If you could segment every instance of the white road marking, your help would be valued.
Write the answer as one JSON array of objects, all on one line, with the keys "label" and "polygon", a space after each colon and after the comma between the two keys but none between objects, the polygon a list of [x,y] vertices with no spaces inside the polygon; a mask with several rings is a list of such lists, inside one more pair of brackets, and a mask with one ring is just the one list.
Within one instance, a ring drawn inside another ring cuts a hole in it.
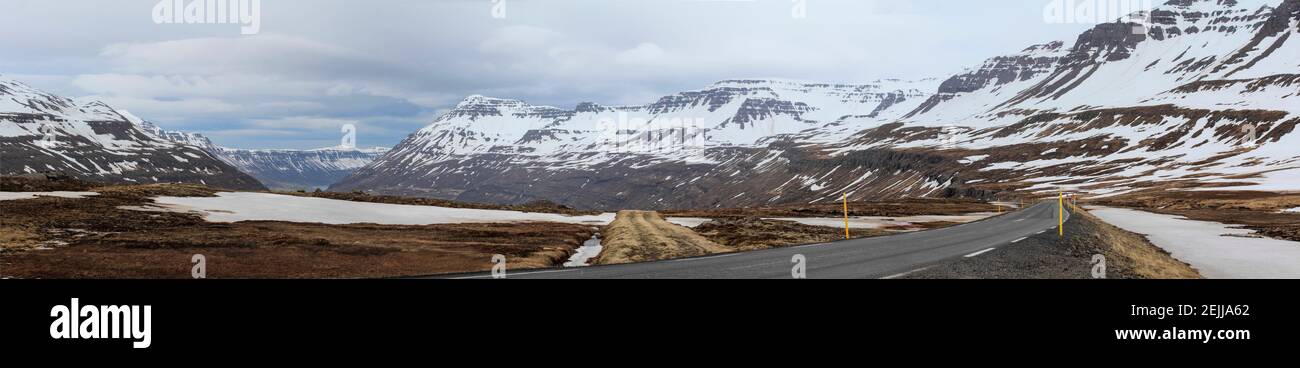
[{"label": "white road marking", "polygon": [[738,255],[744,252],[734,252],[736,253],[720,254],[722,255],[711,256],[692,258],[679,259],[666,261],[669,263],[684,262],[695,261],[716,259],[729,257]]},{"label": "white road marking", "polygon": [[1018,219],[1016,220],[1012,221],[1014,222],[1020,222],[1025,220],[1027,219]]},{"label": "white road marking", "polygon": [[918,269],[897,274],[880,278],[883,279],[894,279],[904,277],[909,275],[927,270],[935,266],[930,266]]},{"label": "white road marking", "polygon": [[1011,242],[1012,243],[1014,244],[1027,239],[1027,237],[1023,237],[1018,239],[1017,239]]},{"label": "white road marking", "polygon": [[997,248],[990,248],[983,250],[973,253],[966,255],[965,258],[970,258],[978,256],[991,251],[995,250]]},{"label": "white road marking", "polygon": [[730,271],[757,268],[764,267],[768,267],[785,264],[785,262],[773,262],[771,263],[763,263],[744,266],[735,267],[726,269]]}]

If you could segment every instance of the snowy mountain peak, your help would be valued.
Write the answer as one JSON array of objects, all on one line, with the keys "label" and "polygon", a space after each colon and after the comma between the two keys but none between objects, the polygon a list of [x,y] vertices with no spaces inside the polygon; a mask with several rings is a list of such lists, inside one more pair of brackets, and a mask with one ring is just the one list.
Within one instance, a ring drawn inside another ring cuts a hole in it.
[{"label": "snowy mountain peak", "polygon": [[552,111],[563,111],[557,108],[546,106],[535,106],[519,100],[495,98],[479,95],[471,95],[463,100],[453,109],[441,117],[440,120],[463,118],[473,121],[486,117],[497,116],[506,116],[516,114],[525,114]]},{"label": "snowy mountain peak", "polygon": [[1049,43],[1034,45],[1022,50],[1022,54],[1047,54],[1056,53],[1064,47],[1065,43],[1062,41],[1054,41]]},{"label": "snowy mountain peak", "polygon": [[1137,23],[1105,23],[1085,31],[1071,47],[1032,47],[1019,54],[991,58],[982,66],[950,78],[942,84],[938,93],[918,109],[906,115],[908,120],[935,123],[957,123],[967,121],[989,121],[988,117],[1016,110],[1016,116],[1035,111],[1071,111],[1098,106],[1150,105],[1171,103],[1196,108],[1218,108],[1222,100],[1232,100],[1237,108],[1280,108],[1283,93],[1273,98],[1259,98],[1240,101],[1240,97],[1204,95],[1198,99],[1186,92],[1209,86],[1215,80],[1248,80],[1295,73],[1300,52],[1300,39],[1292,40],[1300,27],[1300,0],[1256,0],[1244,1],[1204,0],[1176,0],[1152,9],[1151,25],[1144,34]]}]

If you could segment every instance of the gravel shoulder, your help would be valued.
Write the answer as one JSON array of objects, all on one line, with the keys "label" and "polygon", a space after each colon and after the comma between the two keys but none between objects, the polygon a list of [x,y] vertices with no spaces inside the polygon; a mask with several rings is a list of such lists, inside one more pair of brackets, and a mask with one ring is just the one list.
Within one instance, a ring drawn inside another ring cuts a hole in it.
[{"label": "gravel shoulder", "polygon": [[1174,258],[1167,252],[1151,243],[1141,235],[1126,231],[1107,223],[1077,207],[1073,207],[1071,220],[1066,223],[1064,238],[1052,231],[1032,236],[1013,244],[1007,244],[975,257],[967,257],[947,262],[904,275],[898,278],[923,279],[1090,279],[1094,268],[1093,257],[1102,254],[1106,261],[1106,279],[1190,279],[1201,278],[1200,274],[1189,265]]}]

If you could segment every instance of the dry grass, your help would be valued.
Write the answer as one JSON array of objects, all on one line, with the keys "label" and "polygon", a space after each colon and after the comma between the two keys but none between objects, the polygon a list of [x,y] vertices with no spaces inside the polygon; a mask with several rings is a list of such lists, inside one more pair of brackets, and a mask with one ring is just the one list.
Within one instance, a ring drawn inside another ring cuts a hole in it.
[{"label": "dry grass", "polygon": [[243,222],[108,234],[81,239],[75,243],[50,250],[20,252],[5,255],[4,276],[24,278],[189,278],[190,256],[200,253],[207,257],[208,278],[375,278],[483,271],[490,269],[492,254],[506,254],[510,269],[551,267],[562,263],[592,231],[588,227],[565,224],[480,224],[413,226],[299,224],[275,222]]},{"label": "dry grass", "polygon": [[1148,191],[1119,196],[1095,202],[1101,205],[1121,207],[1135,207],[1168,210],[1233,210],[1271,212],[1300,207],[1300,194],[1256,191]]},{"label": "dry grass", "polygon": [[143,185],[118,185],[94,187],[89,191],[98,192],[102,196],[126,199],[143,200],[147,198],[163,196],[176,197],[215,197],[219,190],[196,184],[147,184]]},{"label": "dry grass", "polygon": [[[510,270],[557,266],[595,232],[591,226],[551,223],[479,224],[451,224],[420,226],[372,225],[337,225],[267,222],[210,223],[195,214],[125,210],[120,208],[150,204],[150,196],[208,196],[215,192],[202,186],[178,185],[143,185],[92,188],[103,195],[79,199],[45,197],[27,200],[0,201],[0,265],[0,276],[26,278],[189,278],[190,257],[197,253],[206,256],[209,278],[348,278],[391,277],[490,270],[492,254],[506,254]],[[41,244],[53,249],[34,249]]]},{"label": "dry grass", "polygon": [[[801,245],[826,243],[844,240],[845,234],[844,229],[840,228],[805,225],[790,221],[766,220],[755,218],[724,218],[705,223],[693,229],[699,234],[717,243],[739,251],[747,251]],[[889,231],[882,229],[852,229],[851,234],[855,239],[860,238],[888,235]]]},{"label": "dry grass", "polygon": [[0,251],[25,249],[34,247],[39,243],[39,239],[38,235],[22,227],[10,226],[0,226]]},{"label": "dry grass", "polygon": [[669,223],[658,212],[636,211],[622,211],[617,214],[616,220],[604,228],[603,252],[594,260],[594,264],[616,264],[651,261],[697,256],[735,251],[717,244],[684,227]]}]

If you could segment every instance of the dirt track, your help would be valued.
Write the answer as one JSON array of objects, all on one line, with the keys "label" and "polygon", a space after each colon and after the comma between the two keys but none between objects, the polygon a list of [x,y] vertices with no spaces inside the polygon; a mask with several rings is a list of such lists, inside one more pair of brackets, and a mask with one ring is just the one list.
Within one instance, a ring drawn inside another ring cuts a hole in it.
[{"label": "dirt track", "polygon": [[622,211],[617,214],[616,220],[605,228],[604,251],[594,260],[594,264],[617,264],[659,260],[731,252],[732,249],[719,245],[684,227],[669,223],[658,212],[636,211]]}]

